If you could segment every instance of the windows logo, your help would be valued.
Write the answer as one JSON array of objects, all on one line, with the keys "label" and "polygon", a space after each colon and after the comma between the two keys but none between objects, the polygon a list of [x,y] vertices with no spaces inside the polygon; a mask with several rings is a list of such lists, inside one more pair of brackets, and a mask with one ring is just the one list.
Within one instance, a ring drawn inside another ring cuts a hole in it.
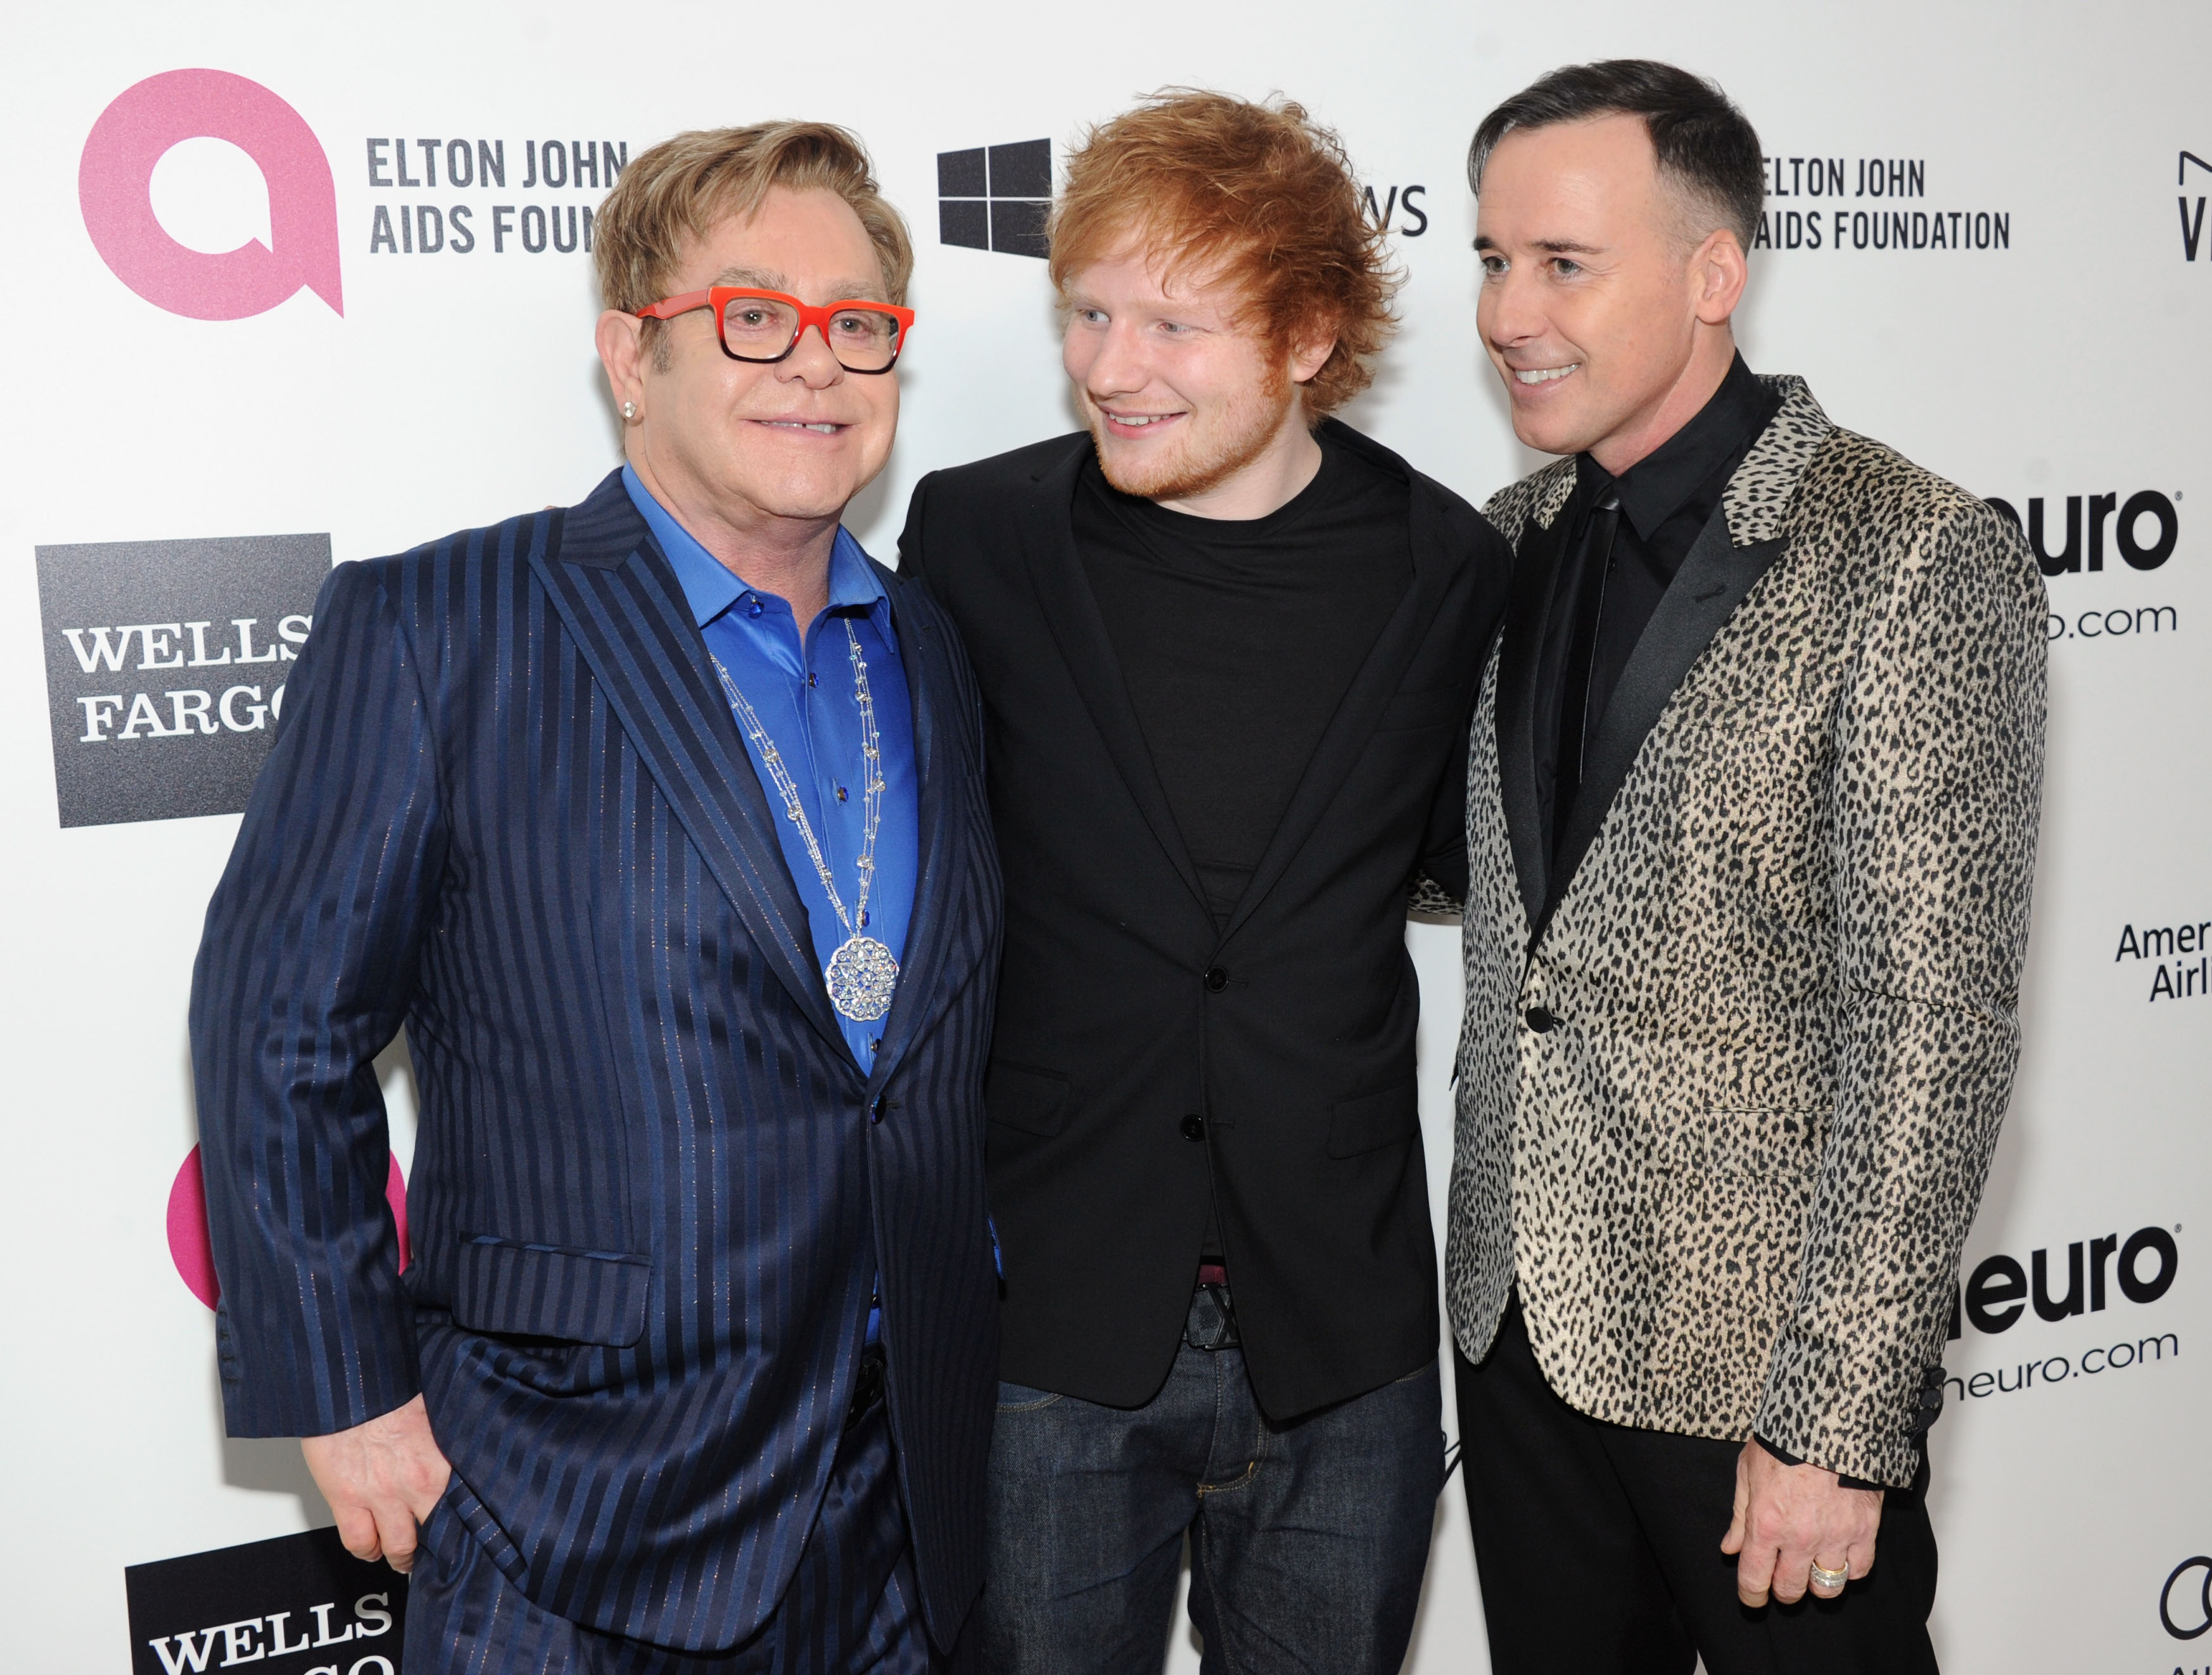
[{"label": "windows logo", "polygon": [[938,154],[941,244],[1042,259],[1048,255],[1046,222],[1051,193],[1050,141],[1041,139]]}]

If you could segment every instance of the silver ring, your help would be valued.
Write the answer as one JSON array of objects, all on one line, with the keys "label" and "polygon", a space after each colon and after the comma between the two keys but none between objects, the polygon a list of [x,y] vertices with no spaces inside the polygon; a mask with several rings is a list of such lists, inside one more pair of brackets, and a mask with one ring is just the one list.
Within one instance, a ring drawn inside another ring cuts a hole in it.
[{"label": "silver ring", "polygon": [[1816,1561],[1810,1563],[1810,1579],[1814,1587],[1826,1589],[1842,1589],[1849,1580],[1848,1568],[1828,1569],[1821,1566]]}]

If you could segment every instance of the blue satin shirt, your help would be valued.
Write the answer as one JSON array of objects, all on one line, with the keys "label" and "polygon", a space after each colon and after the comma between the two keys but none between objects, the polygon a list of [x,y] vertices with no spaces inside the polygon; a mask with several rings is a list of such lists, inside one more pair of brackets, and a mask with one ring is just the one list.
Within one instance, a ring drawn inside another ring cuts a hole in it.
[{"label": "blue satin shirt", "polygon": [[[848,916],[854,913],[864,842],[864,761],[860,720],[845,624],[853,625],[867,669],[885,780],[866,929],[902,964],[918,875],[917,793],[910,699],[886,592],[862,549],[843,528],[837,531],[830,562],[828,606],[803,637],[787,600],[750,588],[684,529],[626,464],[623,481],[674,570],[707,645],[754,710],[792,778]],[[851,933],[841,921],[756,743],[737,722],[772,813],[787,865],[807,913],[818,967],[823,970]],[[887,1019],[862,1022],[839,1014],[840,1027],[863,1074],[872,1070]]]}]

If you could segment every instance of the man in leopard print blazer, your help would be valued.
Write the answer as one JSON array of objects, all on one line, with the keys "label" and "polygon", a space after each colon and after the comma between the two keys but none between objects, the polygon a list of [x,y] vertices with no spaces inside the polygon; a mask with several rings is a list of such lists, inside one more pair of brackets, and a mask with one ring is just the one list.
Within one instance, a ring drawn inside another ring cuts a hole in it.
[{"label": "man in leopard print blazer", "polygon": [[1486,515],[1516,547],[1515,593],[1486,674],[1472,734],[1464,917],[1465,990],[1447,1273],[1473,1522],[1495,1671],[1677,1672],[1929,1671],[1936,1550],[1922,1499],[1951,1289],[2011,1085],[2038,817],[2045,699],[2041,581],[2016,534],[1978,499],[1828,418],[1800,379],[1753,377],[1730,336],[1764,187],[1758,137],[1719,89],[1670,66],[1623,60],[1555,71],[1492,113],[1474,142],[1482,331],[1524,443],[1565,457],[1495,496]]}]

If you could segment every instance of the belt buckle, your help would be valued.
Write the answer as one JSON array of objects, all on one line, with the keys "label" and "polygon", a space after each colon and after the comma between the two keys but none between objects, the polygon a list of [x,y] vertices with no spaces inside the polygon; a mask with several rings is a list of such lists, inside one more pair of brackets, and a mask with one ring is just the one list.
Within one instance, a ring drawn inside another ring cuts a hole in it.
[{"label": "belt buckle", "polygon": [[1210,1352],[1238,1346],[1241,1341],[1234,1313],[1232,1298],[1224,1276],[1219,1280],[1202,1276],[1194,1289],[1186,1322],[1184,1341],[1189,1347]]}]

